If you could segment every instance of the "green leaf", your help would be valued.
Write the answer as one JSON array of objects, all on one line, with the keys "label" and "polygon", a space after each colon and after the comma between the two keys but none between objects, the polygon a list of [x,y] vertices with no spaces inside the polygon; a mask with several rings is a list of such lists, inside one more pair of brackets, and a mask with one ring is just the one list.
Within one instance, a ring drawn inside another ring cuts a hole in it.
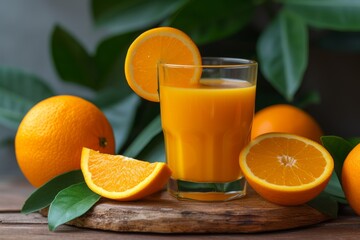
[{"label": "green leaf", "polygon": [[146,160],[148,162],[164,162],[166,161],[165,152],[165,148],[164,137],[162,133],[160,133],[154,137],[146,146],[137,156],[138,159]]},{"label": "green leaf", "polygon": [[123,153],[129,146],[138,136],[149,124],[152,120],[160,114],[160,107],[159,103],[147,101],[143,99],[140,98],[140,103],[138,106],[131,130],[127,139],[126,142],[122,148],[120,152]]},{"label": "green leaf", "polygon": [[133,123],[136,115],[137,109],[140,103],[140,100],[138,96],[134,94],[132,94],[125,99],[121,101],[116,102],[112,105],[102,108],[102,110],[106,116],[110,123],[113,129],[116,141],[116,152],[119,152],[122,147],[128,138]]},{"label": "green leaf", "polygon": [[120,1],[116,0],[109,0],[105,1],[101,0],[91,0],[92,15],[96,25],[100,26],[104,26],[113,31],[121,33],[142,29],[153,26],[158,23],[166,17],[173,13],[183,6],[189,0],[174,0],[170,1],[166,0],[154,0],[150,1],[146,0],[124,0]]},{"label": "green leaf", "polygon": [[159,115],[152,120],[149,124],[138,136],[127,149],[124,153],[125,156],[134,157],[136,157],[155,136],[162,132],[161,121],[161,119]]},{"label": "green leaf", "polygon": [[79,169],[74,171],[71,171],[58,176],[54,178],[33,192],[30,196],[25,202],[22,208],[21,212],[26,214],[37,211],[46,207],[50,205],[53,200],[58,192],[76,183],[83,182],[84,180],[82,173]]},{"label": "green leaf", "polygon": [[356,31],[360,30],[360,1],[356,0],[289,0],[283,0],[287,9],[288,9],[302,17],[308,24],[315,27],[335,30],[346,31]]},{"label": "green leaf", "polygon": [[22,119],[29,109],[34,106],[38,102],[55,94],[50,87],[40,78],[32,74],[26,73],[22,71],[10,68],[0,67],[0,124],[13,129],[16,130]]},{"label": "green leaf", "polygon": [[334,199],[340,203],[345,204],[347,204],[347,201],[345,195],[343,191],[339,180],[336,173],[334,171],[329,182],[324,191],[325,192],[331,195]]},{"label": "green leaf", "polygon": [[163,24],[166,25],[170,25],[176,28],[182,29],[184,31],[199,45],[222,39],[231,35],[237,32],[249,22],[253,14],[255,7],[253,1],[245,0],[240,0],[236,1],[230,0],[222,0],[220,4],[218,0],[209,0],[205,3],[202,1],[191,1]]},{"label": "green leaf", "polygon": [[353,148],[360,143],[360,138],[356,137],[351,138],[347,139],[347,140],[352,147]]},{"label": "green leaf", "polygon": [[306,26],[303,20],[296,15],[288,11],[280,11],[278,15],[260,36],[257,45],[257,53],[259,57],[260,69],[269,82],[289,101],[292,101],[295,94],[301,84],[303,76],[307,66],[308,52],[308,35]]},{"label": "green leaf", "polygon": [[124,64],[127,51],[133,40],[141,33],[137,32],[119,35],[113,36],[101,41],[96,50],[95,59],[96,65],[98,69],[99,84],[101,88],[107,87],[113,89],[117,90],[117,95],[119,99],[125,98],[133,92],[128,85],[125,78],[124,69]]},{"label": "green leaf", "polygon": [[307,204],[321,212],[326,215],[334,219],[337,218],[338,214],[338,202],[334,199],[328,194],[324,192],[322,192],[315,198],[307,203]]},{"label": "green leaf", "polygon": [[360,142],[360,138],[354,138],[347,140],[341,137],[335,136],[322,136],[321,139],[323,145],[329,152],[332,156],[334,160],[334,167],[336,175],[334,173],[332,176],[329,183],[324,191],[332,196],[339,202],[344,204],[348,203],[347,202],[346,198],[341,186],[341,177],[343,164],[347,156],[354,147]]},{"label": "green leaf", "polygon": [[339,179],[341,179],[342,166],[346,158],[349,153],[353,148],[353,144],[343,138],[336,136],[322,136],[321,139],[323,145],[329,152],[332,156],[334,161],[334,169]]},{"label": "green leaf", "polygon": [[88,211],[101,197],[97,194],[91,191],[87,186],[85,182],[83,182],[76,184],[72,185],[59,192],[50,206],[48,216],[48,221],[49,228],[52,232],[59,226],[82,215]]},{"label": "green leaf", "polygon": [[53,61],[56,69],[60,77],[65,81],[70,82],[91,88],[95,90],[99,89],[98,74],[96,66],[94,59],[90,56],[82,45],[69,33],[65,29],[58,25],[53,29],[51,40],[51,48]]},{"label": "green leaf", "polygon": [[313,91],[311,91],[307,92],[300,96],[299,97],[295,103],[294,101],[294,105],[295,105],[300,108],[304,108],[308,106],[308,105],[315,104],[320,104],[321,100],[321,97],[319,92],[315,90]]}]

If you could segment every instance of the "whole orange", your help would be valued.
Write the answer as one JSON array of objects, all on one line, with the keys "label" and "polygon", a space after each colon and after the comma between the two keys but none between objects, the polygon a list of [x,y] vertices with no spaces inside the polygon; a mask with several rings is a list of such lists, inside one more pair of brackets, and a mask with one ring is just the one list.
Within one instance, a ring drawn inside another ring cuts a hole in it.
[{"label": "whole orange", "polygon": [[343,190],[345,194],[347,200],[349,204],[356,213],[360,216],[360,158],[360,144],[359,144],[353,148],[348,155],[345,160],[343,165],[342,172],[341,181]]},{"label": "whole orange", "polygon": [[48,98],[38,103],[30,109],[23,119],[18,128],[15,139],[15,151],[18,164],[22,172],[27,179],[33,186],[38,187],[42,185],[54,177],[65,172],[73,170],[80,169],[81,152],[83,147],[87,147],[105,153],[114,154],[115,150],[115,142],[112,127],[103,113],[92,103],[79,97],[73,96],[63,95]]},{"label": "whole orange", "polygon": [[303,110],[289,104],[277,104],[265,108],[261,110],[256,113],[253,120],[252,133],[251,140],[262,134],[272,132],[289,133],[305,137],[311,139],[315,141],[320,142],[320,137],[324,134],[321,128],[314,118],[309,114]]}]

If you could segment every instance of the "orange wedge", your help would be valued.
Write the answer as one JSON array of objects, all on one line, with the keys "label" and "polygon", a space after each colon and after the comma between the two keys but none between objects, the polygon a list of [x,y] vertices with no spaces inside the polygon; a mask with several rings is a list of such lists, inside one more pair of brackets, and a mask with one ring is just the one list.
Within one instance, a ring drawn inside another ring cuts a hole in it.
[{"label": "orange wedge", "polygon": [[324,147],[316,142],[306,138],[291,134],[283,133],[270,133],[259,136],[252,141],[243,149],[240,155],[240,167],[246,179],[252,188],[264,198],[271,202],[283,205],[297,205],[305,203],[317,196],[326,186],[330,178],[333,171],[334,165],[332,157]]},{"label": "orange wedge", "polygon": [[85,181],[90,189],[94,192],[106,198],[122,201],[126,201],[137,200],[156,192],[162,189],[167,182],[171,174],[170,170],[165,163],[158,162],[152,163],[137,160],[120,155],[116,155],[104,154],[87,148],[83,148],[81,158],[81,168]]},{"label": "orange wedge", "polygon": [[[125,61],[125,74],[128,84],[136,94],[150,101],[159,102],[157,72],[157,67],[159,63],[161,63],[195,65],[201,65],[201,56],[197,47],[193,41],[183,32],[177,29],[169,27],[161,27],[157,28],[151,29],[143,33],[138,37],[134,41],[130,46],[127,53]],[[191,81],[196,81],[200,78],[199,73],[194,70],[191,72],[187,71],[185,76],[179,75],[182,77],[190,77]]]}]

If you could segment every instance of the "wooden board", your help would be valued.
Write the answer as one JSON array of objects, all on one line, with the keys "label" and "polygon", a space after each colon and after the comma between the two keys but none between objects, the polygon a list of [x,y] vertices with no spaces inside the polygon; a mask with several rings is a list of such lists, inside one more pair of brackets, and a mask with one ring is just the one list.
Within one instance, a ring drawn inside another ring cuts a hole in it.
[{"label": "wooden board", "polygon": [[140,201],[132,202],[119,202],[105,199],[101,199],[88,213],[68,223],[68,224],[80,227],[125,232],[143,232],[166,233],[242,233],[269,231],[294,228],[315,224],[329,219],[329,217],[306,205],[291,207],[285,207],[276,205],[268,202],[263,199],[257,194],[249,188],[247,196],[241,199],[225,202],[217,202],[211,203],[191,201],[180,201],[172,197],[165,191],[150,196]]},{"label": "wooden board", "polygon": [[[28,240],[49,239],[62,239],[87,240],[92,239],[111,240],[115,239],[130,240],[150,240],[166,239],[172,237],[168,234],[158,234],[114,232],[108,231],[96,231],[86,228],[75,228],[71,226],[61,226],[54,232],[49,231],[47,224],[47,219],[41,216],[37,213],[26,215],[20,213],[20,209],[30,193],[35,189],[21,177],[21,180],[5,179],[0,177],[0,239],[14,239],[19,240],[24,239]],[[175,235],[174,239],[200,240],[219,239],[223,240],[246,239],[338,239],[355,239],[360,233],[360,217],[347,205],[340,205],[339,212],[339,217],[333,220],[318,224],[309,227],[280,231],[267,232],[266,235],[262,234],[230,234],[222,233],[214,235],[212,234],[196,234],[198,233],[189,234]],[[290,221],[291,219],[285,220]]]}]

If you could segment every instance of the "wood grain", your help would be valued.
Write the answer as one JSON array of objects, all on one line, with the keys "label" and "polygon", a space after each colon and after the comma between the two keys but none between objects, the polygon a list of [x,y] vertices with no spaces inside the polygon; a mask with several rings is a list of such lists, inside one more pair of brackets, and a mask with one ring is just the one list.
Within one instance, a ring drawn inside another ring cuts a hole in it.
[{"label": "wood grain", "polygon": [[0,178],[0,211],[8,211],[8,212],[20,210],[22,206],[27,198],[34,190],[34,189],[31,185],[27,183],[22,180],[16,179],[4,179]]},{"label": "wood grain", "polygon": [[[54,232],[48,231],[47,219],[36,213],[25,215],[19,212],[24,201],[33,190],[31,186],[23,181],[8,181],[0,178],[0,239],[32,240],[47,239],[85,239],[83,240],[96,239],[109,240],[114,239],[149,240],[170,239],[209,240],[246,239],[332,239],[358,239],[360,235],[360,219],[349,206],[341,206],[339,212],[339,217],[336,219],[305,227],[295,228],[279,231],[274,231],[263,233],[257,233],[247,234],[243,233],[231,234],[224,233],[212,234],[200,234],[196,233],[176,234],[167,234],[124,232],[102,231],[98,231],[88,228],[79,228],[67,225],[62,225]],[[219,204],[205,204],[207,208],[211,208]],[[138,205],[142,202],[134,202],[127,205]],[[177,224],[182,224],[183,220],[179,219]],[[292,221],[292,218],[284,220],[284,222]],[[238,201],[249,201],[245,198]],[[154,195],[147,200],[154,199]],[[252,197],[250,192],[248,197]],[[106,204],[104,200],[101,204]],[[177,202],[177,204],[182,204],[182,202]]]},{"label": "wood grain", "polygon": [[209,203],[190,201],[180,201],[173,198],[164,191],[137,202],[120,202],[103,199],[90,211],[86,214],[68,223],[68,224],[80,227],[125,232],[142,232],[165,233],[245,233],[260,232],[287,229],[306,226],[326,221],[329,217],[306,205],[291,207],[285,207],[273,204],[266,201],[257,195],[254,191],[250,190],[245,198],[227,202],[219,202]]}]

